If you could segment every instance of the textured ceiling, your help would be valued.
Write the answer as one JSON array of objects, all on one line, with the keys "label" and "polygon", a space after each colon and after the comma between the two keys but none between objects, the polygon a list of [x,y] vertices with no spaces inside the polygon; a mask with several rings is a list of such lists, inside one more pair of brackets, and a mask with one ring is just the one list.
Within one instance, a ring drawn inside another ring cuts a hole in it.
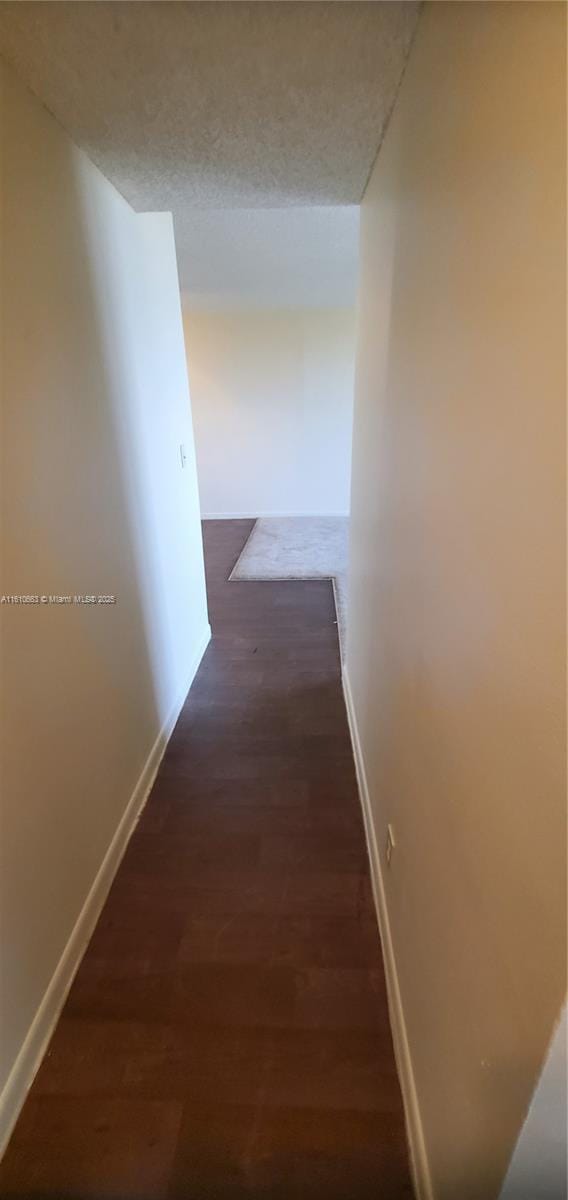
[{"label": "textured ceiling", "polygon": [[[271,0],[207,0],[200,2],[65,0],[54,3],[3,0],[0,4],[0,51],[81,147],[137,210],[172,210],[185,285],[191,248],[195,246],[190,209],[260,209],[359,204],[396,93],[420,7],[410,0],[322,0],[318,3]],[[281,263],[292,246],[294,218],[285,232],[282,218],[274,219],[283,234]],[[238,226],[235,236],[251,245],[251,217]],[[220,238],[228,239],[228,214],[219,221]],[[258,246],[265,244],[265,225],[260,222]],[[208,282],[197,272],[204,291]]]},{"label": "textured ceiling", "polygon": [[207,211],[188,209],[176,222],[179,271],[183,289],[193,307],[210,310],[231,308],[276,307],[328,307],[353,305],[356,297],[359,218],[359,206],[341,207],[328,206],[275,209],[227,210],[211,209]]},{"label": "textured ceiling", "polygon": [[417,15],[416,4],[404,2],[227,2],[82,2],[34,3],[0,2],[0,50],[63,125],[137,210],[174,210],[187,206],[239,207],[359,203],[397,87]]}]

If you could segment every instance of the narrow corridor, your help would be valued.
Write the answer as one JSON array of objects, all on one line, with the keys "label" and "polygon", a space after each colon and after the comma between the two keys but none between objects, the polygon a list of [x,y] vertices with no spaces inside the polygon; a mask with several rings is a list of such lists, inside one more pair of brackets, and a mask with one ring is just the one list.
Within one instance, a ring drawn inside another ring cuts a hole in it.
[{"label": "narrow corridor", "polygon": [[206,567],[213,638],[171,740],[150,799],[132,839],[0,1171],[1,1196],[69,1200],[151,1200],[173,1196],[189,1200],[397,1200],[411,1196],[402,1108],[389,1028],[385,987],[350,742],[342,693],[332,588],[328,581],[227,583],[228,575],[252,527],[251,520],[205,522]]}]

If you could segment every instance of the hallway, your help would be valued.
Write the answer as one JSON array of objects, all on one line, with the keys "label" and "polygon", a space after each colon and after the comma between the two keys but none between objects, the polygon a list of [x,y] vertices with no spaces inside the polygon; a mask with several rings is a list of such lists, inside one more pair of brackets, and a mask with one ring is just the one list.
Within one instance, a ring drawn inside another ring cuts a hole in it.
[{"label": "hallway", "polygon": [[177,1196],[186,1200],[396,1200],[411,1196],[402,1105],[389,1030],[386,995],[350,741],[341,687],[332,585],[328,582],[226,582],[253,524],[250,520],[205,522],[204,535],[212,640],[169,745],[149,801],[131,841],[0,1170],[1,1196],[72,1200],[155,1200]]}]

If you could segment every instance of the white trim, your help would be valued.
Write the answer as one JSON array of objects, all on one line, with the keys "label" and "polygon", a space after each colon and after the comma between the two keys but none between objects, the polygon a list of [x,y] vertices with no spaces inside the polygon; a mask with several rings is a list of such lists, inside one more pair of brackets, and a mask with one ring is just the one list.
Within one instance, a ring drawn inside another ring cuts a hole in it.
[{"label": "white trim", "polygon": [[352,744],[369,858],[373,891],[383,951],[390,1019],[397,1066],[404,1106],[411,1165],[417,1200],[433,1200],[434,1196],[405,1020],[388,911],[380,856],[372,813],[369,790],[351,690],[345,663],[342,672],[343,689]]},{"label": "white trim", "polygon": [[5,1150],[21,1109],[38,1070],[72,983],[97,921],[126,848],[149,794],[166,747],[211,636],[210,625],[206,626],[198,645],[187,679],[177,697],[151,749],[141,774],[116,830],[41,1002],[0,1096],[0,1158]]},{"label": "white trim", "polygon": [[233,512],[213,513],[201,512],[201,520],[239,520],[243,519],[315,517],[348,517],[350,512],[312,512],[258,511],[254,512]]}]

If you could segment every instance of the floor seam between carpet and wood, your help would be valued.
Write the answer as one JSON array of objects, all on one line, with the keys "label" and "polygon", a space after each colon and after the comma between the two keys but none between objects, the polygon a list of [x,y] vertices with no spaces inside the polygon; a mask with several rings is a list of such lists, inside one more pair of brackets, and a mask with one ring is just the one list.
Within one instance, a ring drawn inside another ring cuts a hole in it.
[{"label": "floor seam between carpet and wood", "polygon": [[[228,577],[229,582],[326,579],[332,583],[341,659],[345,659],[347,624],[347,563],[348,517],[272,517],[255,519],[250,533]],[[323,565],[317,566],[318,557],[323,560]]]}]

